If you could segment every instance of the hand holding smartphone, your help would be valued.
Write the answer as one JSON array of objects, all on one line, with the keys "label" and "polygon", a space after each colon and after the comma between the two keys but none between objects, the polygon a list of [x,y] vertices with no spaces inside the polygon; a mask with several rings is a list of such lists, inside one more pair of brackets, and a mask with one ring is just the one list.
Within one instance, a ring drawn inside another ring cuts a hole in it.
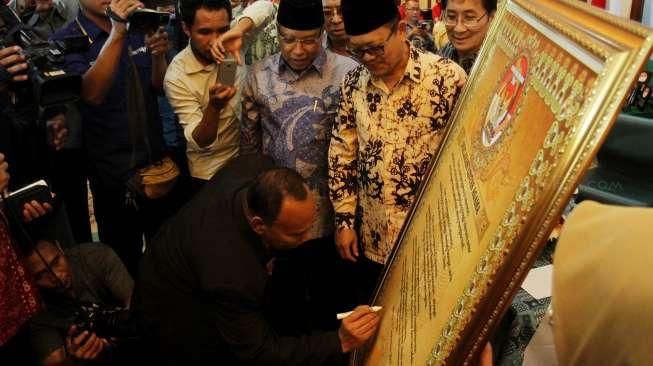
[{"label": "hand holding smartphone", "polygon": [[30,221],[40,216],[46,212],[47,208],[40,208],[47,204],[51,208],[53,205],[53,197],[50,188],[44,180],[40,180],[11,193],[6,198],[6,203],[14,212],[23,213],[26,204],[36,201],[39,205],[39,209],[45,211],[39,212],[29,213],[29,217],[25,221]]},{"label": "hand holding smartphone", "polygon": [[234,58],[227,58],[220,63],[218,67],[218,73],[216,81],[224,86],[234,86],[236,80],[237,62]]}]

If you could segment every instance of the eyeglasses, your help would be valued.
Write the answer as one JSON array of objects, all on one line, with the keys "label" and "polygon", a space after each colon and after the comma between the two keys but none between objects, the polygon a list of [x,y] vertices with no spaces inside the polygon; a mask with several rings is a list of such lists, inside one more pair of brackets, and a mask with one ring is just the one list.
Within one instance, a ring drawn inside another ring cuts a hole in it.
[{"label": "eyeglasses", "polygon": [[338,8],[324,8],[323,10],[325,19],[329,20],[331,21],[336,15],[340,18],[342,19],[342,11],[340,7],[336,7]]},{"label": "eyeglasses", "polygon": [[298,38],[286,36],[279,34],[280,39],[284,44],[289,46],[293,46],[298,43],[304,46],[308,46],[308,47],[317,45],[321,39],[321,34],[317,36],[313,37],[302,38]]},{"label": "eyeglasses", "polygon": [[377,45],[365,47],[351,47],[348,43],[347,47],[347,51],[354,57],[360,60],[367,54],[368,54],[374,57],[378,57],[382,56],[385,52],[385,46],[395,32],[396,30],[397,23],[394,23],[391,29],[390,33],[383,43]]},{"label": "eyeglasses", "polygon": [[[477,27],[479,22],[489,13],[485,12],[484,14],[479,17],[475,17],[465,16],[462,17],[461,22],[465,28],[470,29]],[[453,13],[447,13],[444,20],[445,26],[450,27],[455,27],[458,23],[460,17]]]}]

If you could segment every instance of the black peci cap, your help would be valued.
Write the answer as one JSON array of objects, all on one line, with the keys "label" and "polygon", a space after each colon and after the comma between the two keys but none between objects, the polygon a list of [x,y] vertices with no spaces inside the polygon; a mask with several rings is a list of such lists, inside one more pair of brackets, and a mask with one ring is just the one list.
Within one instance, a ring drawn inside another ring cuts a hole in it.
[{"label": "black peci cap", "polygon": [[341,5],[346,33],[351,36],[355,36],[365,34],[371,32],[384,25],[396,17],[399,17],[399,12],[394,0],[342,0]]},{"label": "black peci cap", "polygon": [[322,27],[324,23],[324,17],[321,0],[282,0],[279,5],[277,20],[280,25],[289,29],[296,30],[310,30]]}]

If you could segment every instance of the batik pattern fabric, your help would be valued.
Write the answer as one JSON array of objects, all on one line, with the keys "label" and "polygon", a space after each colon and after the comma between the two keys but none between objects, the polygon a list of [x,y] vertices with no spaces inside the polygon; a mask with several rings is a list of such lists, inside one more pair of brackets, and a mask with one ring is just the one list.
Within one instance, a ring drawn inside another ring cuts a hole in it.
[{"label": "batik pattern fabric", "polygon": [[[244,60],[246,65],[251,65],[272,55],[279,52],[280,48],[278,37],[277,24],[275,20],[278,12],[278,4],[274,4],[274,13],[271,19],[256,36],[246,51]],[[234,7],[234,19],[241,15],[244,9],[242,6]]]},{"label": "batik pattern fabric", "polygon": [[336,214],[336,226],[356,229],[366,257],[378,263],[385,263],[413,201],[429,163],[439,147],[455,102],[466,77],[464,71],[453,62],[436,55],[424,52],[411,46],[406,70],[402,78],[391,92],[381,80],[372,77],[368,70],[360,66],[351,71],[344,80],[338,118],[334,124],[329,151],[329,177],[330,195]]},{"label": "batik pattern fabric", "polygon": [[5,217],[0,208],[0,346],[6,343],[18,330],[27,320],[40,311],[41,307],[37,290],[32,281],[30,275],[27,271],[12,242]]},{"label": "batik pattern fabric", "polygon": [[263,153],[272,157],[277,165],[292,168],[304,177],[317,198],[317,211],[316,220],[311,230],[311,238],[317,238],[332,234],[334,229],[334,215],[328,193],[327,174],[327,155],[331,130],[337,113],[340,97],[340,84],[346,74],[357,65],[354,60],[323,49],[308,69],[298,73],[286,65],[280,54],[273,55],[264,61],[254,65],[248,74],[243,91],[243,115],[241,121],[240,154]]}]

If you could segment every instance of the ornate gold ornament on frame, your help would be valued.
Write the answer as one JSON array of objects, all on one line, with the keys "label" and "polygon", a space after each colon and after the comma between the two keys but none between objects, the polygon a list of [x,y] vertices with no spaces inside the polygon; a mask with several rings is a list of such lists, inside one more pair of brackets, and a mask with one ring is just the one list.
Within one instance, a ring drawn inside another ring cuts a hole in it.
[{"label": "ornate gold ornament on frame", "polygon": [[454,111],[445,141],[431,165],[377,288],[372,304],[383,306],[381,324],[377,335],[369,345],[353,353],[351,365],[468,365],[477,358],[520,285],[614,121],[627,94],[650,54],[653,43],[651,30],[611,15],[578,1],[542,0],[504,0],[501,4],[473,70]]}]

